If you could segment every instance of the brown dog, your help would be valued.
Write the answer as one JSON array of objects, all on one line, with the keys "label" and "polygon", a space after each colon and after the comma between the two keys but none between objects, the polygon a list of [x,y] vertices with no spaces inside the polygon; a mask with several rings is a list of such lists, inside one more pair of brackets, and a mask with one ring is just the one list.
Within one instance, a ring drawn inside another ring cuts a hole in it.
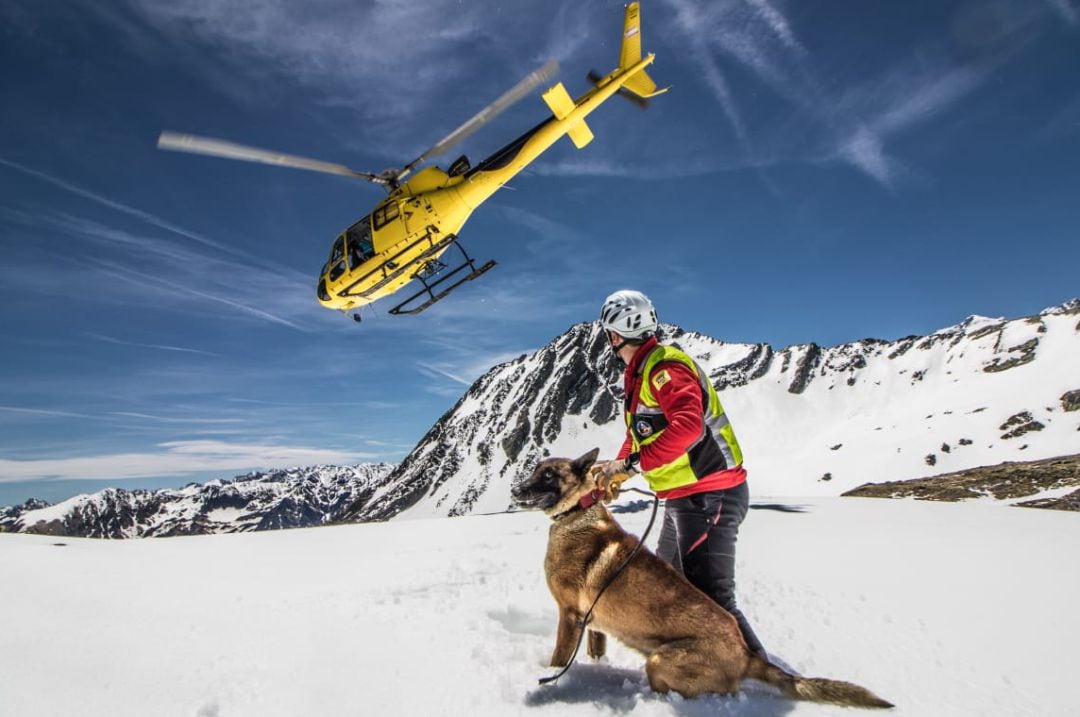
[{"label": "brown dog", "polygon": [[[889,703],[856,684],[826,679],[798,677],[749,652],[735,618],[649,550],[641,549],[596,602],[588,634],[588,654],[595,658],[604,655],[607,633],[646,655],[646,674],[653,690],[662,694],[673,690],[688,699],[706,693],[733,694],[745,678],[754,678],[774,685],[790,698],[865,707],[893,707]],[[559,668],[568,664],[579,640],[580,624],[596,597],[636,548],[638,539],[626,533],[598,499],[601,493],[589,470],[597,458],[598,448],[575,460],[549,458],[540,463],[529,478],[513,488],[513,498],[520,507],[540,509],[553,518],[544,565],[548,586],[559,607],[559,621],[551,665]]]}]

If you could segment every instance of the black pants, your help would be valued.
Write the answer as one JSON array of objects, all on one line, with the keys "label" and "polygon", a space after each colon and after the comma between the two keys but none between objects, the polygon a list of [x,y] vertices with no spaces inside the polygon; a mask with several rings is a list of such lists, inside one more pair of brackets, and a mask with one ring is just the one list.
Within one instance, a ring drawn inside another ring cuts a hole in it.
[{"label": "black pants", "polygon": [[678,570],[693,584],[704,592],[735,617],[751,652],[763,652],[764,648],[735,602],[735,546],[739,526],[747,514],[749,503],[749,491],[746,482],[725,490],[705,492],[667,501],[657,554]]}]

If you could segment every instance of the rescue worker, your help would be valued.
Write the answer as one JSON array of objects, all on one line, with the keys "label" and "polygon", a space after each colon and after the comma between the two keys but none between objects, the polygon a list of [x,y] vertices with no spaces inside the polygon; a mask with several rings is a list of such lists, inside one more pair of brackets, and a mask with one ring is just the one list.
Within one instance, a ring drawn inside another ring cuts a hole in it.
[{"label": "rescue worker", "polygon": [[763,647],[735,601],[735,545],[739,527],[748,510],[749,494],[741,450],[718,397],[703,370],[685,352],[657,341],[658,321],[652,303],[641,291],[623,290],[611,294],[601,307],[600,322],[611,348],[625,368],[624,376],[626,439],[616,459],[596,464],[604,488],[617,474],[641,472],[649,485],[666,504],[657,554],[735,617],[750,651],[766,656]]}]

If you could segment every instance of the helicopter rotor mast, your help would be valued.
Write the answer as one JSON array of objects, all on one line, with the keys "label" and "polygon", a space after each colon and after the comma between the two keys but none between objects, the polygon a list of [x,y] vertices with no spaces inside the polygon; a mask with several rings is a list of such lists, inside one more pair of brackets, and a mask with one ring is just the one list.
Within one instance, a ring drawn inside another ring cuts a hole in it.
[{"label": "helicopter rotor mast", "polygon": [[163,131],[159,137],[157,145],[159,149],[184,152],[307,170],[365,180],[389,187],[392,181],[383,175],[357,171],[343,165],[257,148],[217,139],[167,131]]}]

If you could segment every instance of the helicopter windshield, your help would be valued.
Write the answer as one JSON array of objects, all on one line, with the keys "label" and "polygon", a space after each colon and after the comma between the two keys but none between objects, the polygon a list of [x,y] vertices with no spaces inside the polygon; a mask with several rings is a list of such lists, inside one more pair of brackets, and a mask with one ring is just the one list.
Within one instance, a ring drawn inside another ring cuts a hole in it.
[{"label": "helicopter windshield", "polygon": [[330,258],[328,263],[329,269],[328,277],[330,281],[335,281],[345,272],[344,253],[344,235],[338,237],[333,245]]},{"label": "helicopter windshield", "polygon": [[366,216],[346,230],[347,243],[350,269],[354,269],[374,255],[371,232],[370,216]]}]

